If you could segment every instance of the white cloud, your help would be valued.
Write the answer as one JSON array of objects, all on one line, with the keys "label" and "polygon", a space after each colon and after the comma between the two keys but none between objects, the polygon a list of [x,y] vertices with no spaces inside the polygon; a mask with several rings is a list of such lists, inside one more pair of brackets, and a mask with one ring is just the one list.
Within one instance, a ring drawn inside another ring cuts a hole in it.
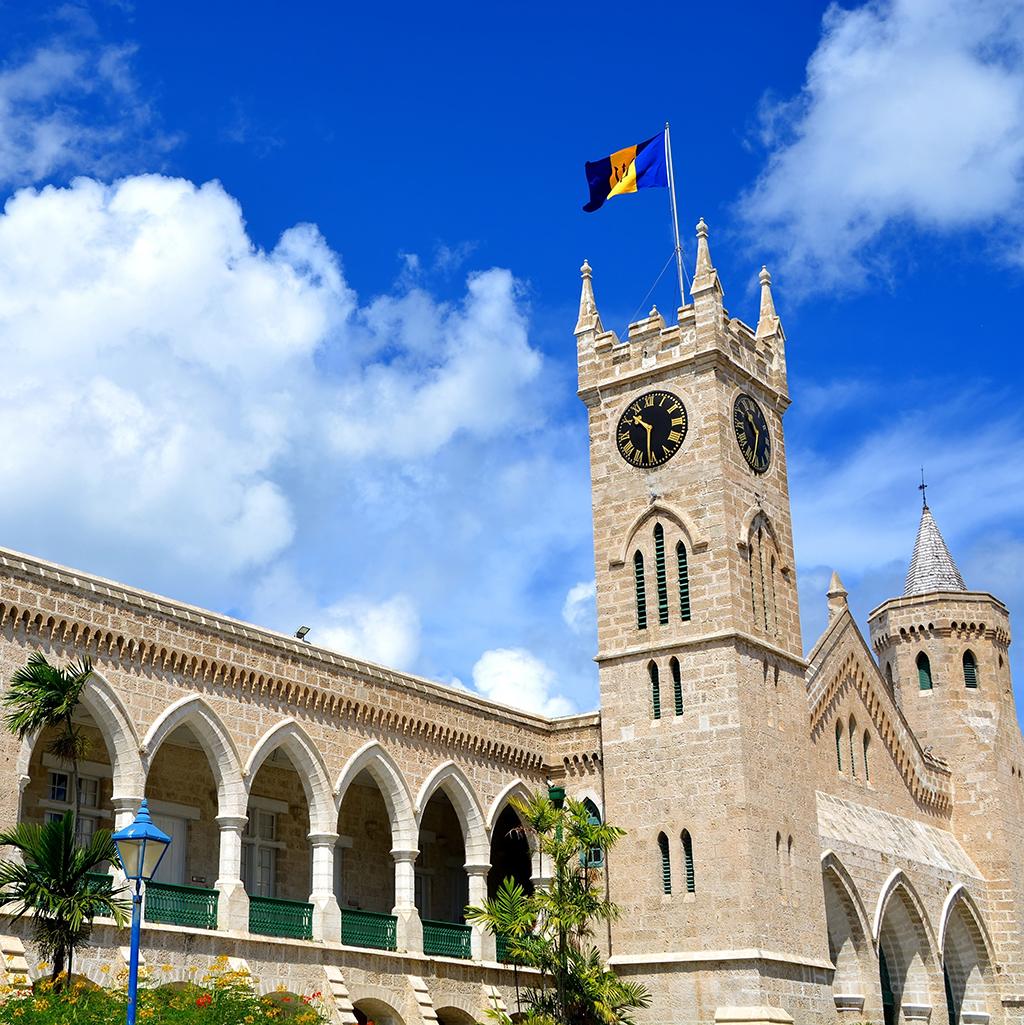
[{"label": "white cloud", "polygon": [[596,617],[596,607],[595,603],[596,589],[596,584],[594,580],[578,582],[568,590],[562,609],[562,617],[565,622],[574,633],[580,633],[592,625]]},{"label": "white cloud", "polygon": [[398,669],[408,669],[414,664],[420,646],[420,620],[415,606],[408,596],[397,595],[387,600],[376,604],[362,598],[352,597],[327,607],[318,618],[321,625],[315,635],[311,634],[310,639],[321,645],[345,654]]},{"label": "white cloud", "polygon": [[542,715],[553,717],[572,714],[575,710],[571,702],[560,694],[553,693],[557,685],[556,674],[549,666],[525,649],[498,648],[486,651],[473,667],[473,683],[477,691],[495,701]]},{"label": "white cloud", "polygon": [[134,47],[84,44],[71,33],[0,69],[0,182],[10,184],[34,182],[68,170],[106,174],[118,167],[127,150],[143,149],[151,156],[171,148],[176,140],[157,129],[150,106],[140,98],[131,68]]},{"label": "white cloud", "polygon": [[875,0],[851,11],[832,4],[824,16],[822,38],[808,65],[804,91],[789,102],[766,100],[762,113],[762,138],[769,148],[768,166],[740,202],[740,213],[760,246],[774,248],[791,284],[804,288],[856,287],[868,273],[882,269],[888,247],[878,238],[888,225],[908,223],[925,230],[947,231],[966,226],[1000,227],[1005,220],[1018,227],[1024,218],[1024,55],[1020,42],[1024,29],[1024,5],[1018,0]]}]

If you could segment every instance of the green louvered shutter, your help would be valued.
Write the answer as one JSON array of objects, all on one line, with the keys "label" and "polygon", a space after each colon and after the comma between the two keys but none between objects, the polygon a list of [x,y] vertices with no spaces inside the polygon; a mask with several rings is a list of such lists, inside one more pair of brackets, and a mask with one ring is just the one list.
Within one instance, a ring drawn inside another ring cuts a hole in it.
[{"label": "green louvered shutter", "polygon": [[684,859],[686,889],[688,893],[695,893],[695,877],[692,846],[692,841],[689,832],[684,830],[682,834],[682,840]]},{"label": "green louvered shutter", "polygon": [[836,749],[837,767],[840,772],[842,771],[842,726],[838,722],[836,726],[835,737]]},{"label": "green louvered shutter", "polygon": [[637,609],[637,623],[638,629],[646,629],[647,625],[646,590],[643,554],[638,550],[634,556],[635,589]]},{"label": "green louvered shutter", "polygon": [[659,624],[664,625],[669,622],[669,608],[668,601],[664,533],[663,526],[659,522],[654,528],[655,560]]},{"label": "green louvered shutter", "polygon": [[916,663],[919,677],[919,690],[931,690],[933,686],[929,657],[922,651],[917,657]]},{"label": "green louvered shutter", "polygon": [[673,657],[670,661],[670,665],[673,682],[674,704],[675,715],[679,715],[683,714],[683,701],[681,683],[681,673],[678,659]]},{"label": "green louvered shutter", "polygon": [[652,661],[648,667],[651,684],[653,715],[654,719],[660,719],[661,715],[659,670],[656,664]]},{"label": "green louvered shutter", "polygon": [[978,687],[977,671],[977,666],[975,657],[972,652],[968,650],[963,654],[963,670],[965,687],[974,689]]},{"label": "green louvered shutter", "polygon": [[870,742],[868,733],[865,731],[863,739],[863,764],[865,781],[870,781],[869,754],[869,746]]},{"label": "green louvered shutter", "polygon": [[670,855],[668,838],[664,833],[660,833],[658,837],[658,843],[661,856],[662,880],[663,892],[670,895],[672,891],[671,876]]},{"label": "green louvered shutter", "polygon": [[682,542],[678,542],[676,548],[678,571],[681,621],[689,621],[691,617],[690,591],[688,577],[688,560],[685,547]]}]

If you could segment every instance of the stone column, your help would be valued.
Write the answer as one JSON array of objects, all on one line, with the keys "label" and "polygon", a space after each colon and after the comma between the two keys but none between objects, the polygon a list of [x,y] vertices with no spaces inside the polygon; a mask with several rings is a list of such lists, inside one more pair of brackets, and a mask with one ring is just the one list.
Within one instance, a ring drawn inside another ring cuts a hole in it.
[{"label": "stone column", "polygon": [[[114,809],[114,822],[112,831],[116,832],[131,825],[141,804],[142,796],[115,795],[110,799]],[[120,865],[115,859],[110,866],[109,873],[113,877],[115,889],[125,884],[125,877]]]},{"label": "stone column", "polygon": [[533,850],[531,854],[531,881],[535,890],[542,890],[550,888],[553,878],[553,865],[550,858],[545,859],[539,850]]},{"label": "stone column", "polygon": [[414,953],[423,953],[423,937],[420,916],[415,904],[415,874],[414,867],[419,851],[415,850],[392,849],[392,853],[395,863],[395,905],[392,912],[397,920],[396,946],[399,951]]},{"label": "stone column", "polygon": [[248,932],[249,900],[240,875],[242,851],[242,836],[247,820],[246,816],[218,815],[216,819],[220,832],[218,877],[214,884],[218,894],[218,929],[224,931]]},{"label": "stone column", "polygon": [[341,932],[341,913],[334,890],[334,857],[338,833],[309,833],[308,838],[312,848],[312,889],[309,900],[313,905],[313,939],[340,944]]},{"label": "stone column", "polygon": [[[473,906],[481,907],[487,899],[488,893],[487,881],[490,868],[490,864],[466,864],[469,885],[468,903]],[[475,960],[496,961],[496,936],[481,925],[473,925],[471,937],[472,955]]]}]

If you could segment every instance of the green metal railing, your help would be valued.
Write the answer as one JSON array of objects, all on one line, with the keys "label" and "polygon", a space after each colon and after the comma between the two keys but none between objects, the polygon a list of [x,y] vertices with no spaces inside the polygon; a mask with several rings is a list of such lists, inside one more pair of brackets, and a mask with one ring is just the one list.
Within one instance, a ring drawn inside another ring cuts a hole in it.
[{"label": "green metal railing", "polygon": [[509,951],[509,939],[506,934],[498,933],[496,936],[496,958],[498,962],[505,963],[513,963],[513,959]]},{"label": "green metal railing", "polygon": [[181,925],[195,928],[216,929],[218,914],[218,892],[212,889],[189,886],[151,882],[146,885],[145,916],[146,921]]},{"label": "green metal railing", "polygon": [[113,877],[108,874],[102,873],[94,873],[90,872],[85,874],[86,881],[96,890],[100,892],[111,892],[113,888]]},{"label": "green metal railing", "polygon": [[312,939],[312,919],[313,907],[311,903],[256,896],[249,896],[249,932],[258,934],[301,939]]},{"label": "green metal railing", "polygon": [[471,955],[471,927],[460,923],[422,920],[424,954],[470,959]]},{"label": "green metal railing", "polygon": [[341,943],[348,945],[395,951],[396,947],[396,917],[392,915],[351,909],[343,909],[341,919]]}]

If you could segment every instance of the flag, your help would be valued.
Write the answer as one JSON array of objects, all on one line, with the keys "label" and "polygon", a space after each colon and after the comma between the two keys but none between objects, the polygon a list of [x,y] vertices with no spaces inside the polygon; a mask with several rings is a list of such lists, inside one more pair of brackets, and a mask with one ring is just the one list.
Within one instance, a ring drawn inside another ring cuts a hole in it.
[{"label": "flag", "polygon": [[663,131],[646,141],[624,148],[601,160],[586,163],[586,175],[590,192],[590,201],[582,207],[584,211],[593,212],[600,208],[606,200],[621,194],[632,193],[644,188],[665,188],[669,185],[666,155],[665,132]]}]

